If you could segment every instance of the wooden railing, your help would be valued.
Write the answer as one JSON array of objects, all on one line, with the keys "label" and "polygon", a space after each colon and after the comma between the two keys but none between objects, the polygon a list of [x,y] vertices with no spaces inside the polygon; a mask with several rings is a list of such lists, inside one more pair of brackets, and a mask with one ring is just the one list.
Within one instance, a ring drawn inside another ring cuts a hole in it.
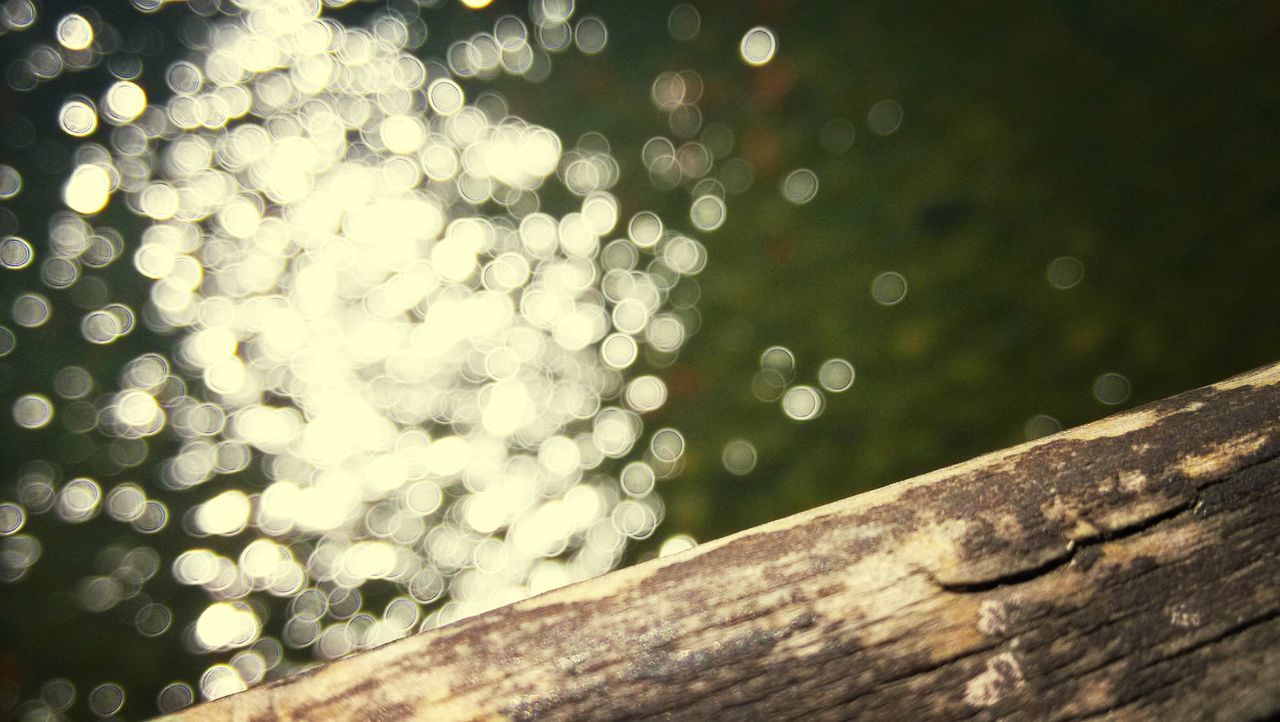
[{"label": "wooden railing", "polygon": [[873,719],[1180,720],[1273,718],[1280,713],[1280,364],[750,530],[677,555],[626,568],[185,711],[177,719],[435,720],[512,719]]}]

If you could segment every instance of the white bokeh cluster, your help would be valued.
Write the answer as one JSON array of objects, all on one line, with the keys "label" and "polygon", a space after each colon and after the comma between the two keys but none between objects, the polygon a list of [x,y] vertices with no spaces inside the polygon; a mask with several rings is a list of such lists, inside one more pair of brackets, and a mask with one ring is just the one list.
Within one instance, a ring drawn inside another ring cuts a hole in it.
[{"label": "white bokeh cluster", "polygon": [[[646,212],[626,215],[611,190],[620,173],[604,137],[592,133],[568,149],[554,132],[509,115],[497,95],[470,102],[457,79],[536,70],[564,27],[585,53],[602,49],[608,33],[596,18],[571,25],[572,3],[535,3],[534,33],[513,15],[501,18],[493,31],[452,46],[443,63],[423,62],[405,50],[411,28],[394,15],[379,16],[365,29],[322,18],[318,2],[242,1],[240,16],[214,24],[201,57],[173,65],[166,73],[173,99],[153,104],[131,83],[114,88],[103,100],[104,120],[114,126],[111,152],[82,151],[65,189],[68,247],[83,254],[95,232],[82,218],[120,201],[151,221],[132,253],[136,271],[151,280],[150,302],[141,319],[153,327],[182,333],[174,368],[154,354],[138,360],[101,418],[101,431],[131,441],[169,430],[185,440],[164,466],[161,484],[203,499],[181,522],[193,536],[234,536],[244,542],[237,557],[193,547],[174,560],[171,572],[182,583],[202,587],[214,599],[187,632],[198,650],[240,650],[233,661],[212,666],[198,686],[211,699],[262,680],[263,618],[254,593],[293,598],[281,641],[333,658],[607,571],[618,563],[626,539],[649,536],[663,515],[653,482],[679,470],[685,441],[676,429],[658,429],[644,447],[641,415],[662,407],[668,392],[660,377],[627,372],[642,355],[660,363],[673,357],[691,331],[666,294],[707,262],[704,246]],[[90,341],[107,344],[133,324],[116,308],[86,315],[83,332]],[[144,489],[132,486],[104,494],[112,519],[137,520],[149,504]],[[210,483],[257,461],[267,481],[262,492]],[[393,584],[402,592],[383,609],[364,609],[359,588],[373,579]],[[91,102],[80,101],[66,112],[72,136],[97,122]],[[560,212],[543,211],[558,195],[573,201]],[[628,456],[626,473],[610,460]]]},{"label": "white bokeh cluster", "polygon": [[[36,460],[19,469],[15,500],[0,502],[0,582],[19,582],[39,563],[44,549],[27,522],[46,514],[67,525],[97,524],[132,533],[96,552],[93,573],[75,583],[73,599],[91,614],[113,613],[147,639],[169,635],[212,661],[198,680],[173,680],[156,697],[162,712],[229,694],[297,669],[307,658],[332,659],[611,570],[629,541],[651,536],[664,515],[657,484],[683,467],[686,438],[675,428],[645,429],[644,416],[662,408],[673,391],[655,370],[670,364],[699,323],[695,277],[708,263],[705,246],[649,210],[625,209],[616,193],[622,169],[606,137],[592,131],[572,142],[516,116],[485,82],[503,75],[542,82],[560,53],[600,54],[611,37],[600,17],[575,15],[574,0],[532,0],[525,16],[501,15],[490,30],[443,44],[436,60],[416,55],[427,34],[427,16],[399,14],[408,6],[340,15],[347,0],[232,0],[219,7],[197,6],[177,34],[192,56],[148,71],[125,36],[90,6],[61,16],[6,66],[9,86],[20,91],[105,65],[111,79],[90,95],[69,92],[51,117],[74,146],[43,244],[13,234],[0,239],[2,271],[35,273],[51,295],[30,291],[16,297],[10,312],[20,333],[68,323],[96,354],[144,326],[174,337],[174,353],[136,355],[112,379],[94,378],[92,361],[55,370],[52,394],[23,391],[10,408],[15,426],[32,435],[54,425],[76,436],[78,459],[95,452],[93,477]],[[701,124],[701,77],[688,70],[663,74],[653,91],[676,140],[653,138],[642,151],[648,181],[662,191],[682,186],[691,192],[690,216],[675,223],[710,232],[725,222],[725,189],[715,165],[734,145],[727,126]],[[66,713],[78,693],[72,681],[55,677],[20,706],[24,719]],[[165,575],[208,596],[199,614],[186,619],[146,585]],[[145,305],[123,303],[100,270],[130,260],[149,296]],[[4,0],[0,34],[34,28],[43,7],[28,0]],[[106,680],[79,693],[99,717],[122,710],[127,690]],[[23,172],[0,163],[0,201],[24,192]],[[111,227],[124,209],[145,220],[140,234]],[[695,540],[680,534],[660,546],[663,556],[692,547]],[[0,325],[0,358],[15,352],[19,336]],[[737,193],[751,183],[749,165],[725,175]],[[184,545],[164,557],[150,545],[162,533]],[[132,0],[143,14],[160,10],[166,0]]]}]

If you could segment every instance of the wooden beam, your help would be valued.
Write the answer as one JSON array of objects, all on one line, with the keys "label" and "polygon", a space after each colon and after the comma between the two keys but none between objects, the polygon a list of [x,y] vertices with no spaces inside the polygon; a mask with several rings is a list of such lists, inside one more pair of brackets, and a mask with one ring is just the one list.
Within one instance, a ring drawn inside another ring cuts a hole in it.
[{"label": "wooden beam", "polygon": [[787,518],[691,550],[561,589],[180,713],[182,720],[603,719],[918,719],[1141,720],[1260,719],[1280,714],[1280,369],[1278,364],[1103,420]]}]

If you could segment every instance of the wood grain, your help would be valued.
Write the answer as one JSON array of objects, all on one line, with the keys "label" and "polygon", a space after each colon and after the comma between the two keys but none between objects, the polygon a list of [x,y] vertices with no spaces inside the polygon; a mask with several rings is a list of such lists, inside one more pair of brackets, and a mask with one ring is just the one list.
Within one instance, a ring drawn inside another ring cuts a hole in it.
[{"label": "wood grain", "polygon": [[1280,370],[1278,364],[1103,420],[778,521],[697,548],[552,592],[180,713],[180,720],[762,719],[1246,720],[1280,716]]}]

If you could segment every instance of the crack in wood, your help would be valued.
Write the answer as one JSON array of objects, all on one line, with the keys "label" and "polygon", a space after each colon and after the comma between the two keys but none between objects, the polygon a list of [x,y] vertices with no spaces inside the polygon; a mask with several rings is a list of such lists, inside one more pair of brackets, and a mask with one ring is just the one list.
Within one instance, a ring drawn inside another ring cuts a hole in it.
[{"label": "crack in wood", "polygon": [[1105,544],[1123,540],[1146,533],[1164,523],[1190,513],[1197,512],[1203,505],[1206,492],[1229,481],[1248,470],[1280,458],[1280,452],[1260,456],[1222,476],[1210,479],[1197,486],[1196,493],[1182,503],[1118,528],[1103,530],[1079,540],[1072,540],[1065,543],[1061,554],[1051,557],[1039,565],[981,581],[969,582],[950,582],[939,579],[930,569],[918,567],[932,582],[944,591],[961,594],[973,594],[989,592],[1004,587],[1017,585],[1032,581],[1072,563],[1078,555]]}]

